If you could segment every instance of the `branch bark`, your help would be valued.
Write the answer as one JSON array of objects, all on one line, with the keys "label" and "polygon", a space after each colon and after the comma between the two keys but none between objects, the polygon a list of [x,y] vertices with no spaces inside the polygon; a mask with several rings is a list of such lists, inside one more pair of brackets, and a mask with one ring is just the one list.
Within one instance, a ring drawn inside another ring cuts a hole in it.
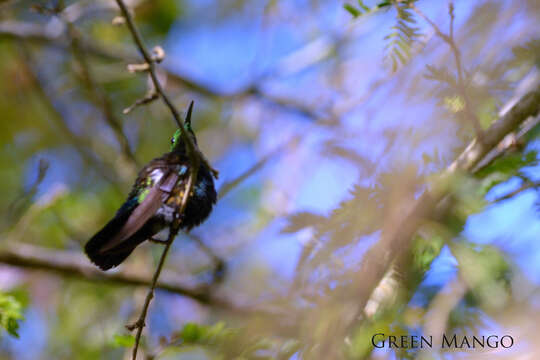
[{"label": "branch bark", "polygon": [[[146,275],[122,270],[114,272],[101,272],[78,252],[45,249],[46,248],[19,243],[15,246],[0,249],[0,263],[24,269],[44,271],[55,273],[64,277],[105,284],[111,284],[133,286],[147,286],[151,285],[151,279]],[[180,280],[178,275],[170,272],[164,272],[162,279],[156,283],[156,288],[191,298],[201,303],[221,306],[227,309],[234,310],[238,307],[228,300],[215,297],[208,292],[208,286],[204,284],[197,284],[192,281]]]}]

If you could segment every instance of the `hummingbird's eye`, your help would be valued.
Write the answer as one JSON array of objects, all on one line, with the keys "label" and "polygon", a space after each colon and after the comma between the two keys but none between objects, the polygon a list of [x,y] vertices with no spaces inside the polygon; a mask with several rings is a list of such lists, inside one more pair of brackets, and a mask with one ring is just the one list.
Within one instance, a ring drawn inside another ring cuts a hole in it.
[{"label": "hummingbird's eye", "polygon": [[174,144],[175,143],[175,139],[173,136],[171,139],[171,144]]}]

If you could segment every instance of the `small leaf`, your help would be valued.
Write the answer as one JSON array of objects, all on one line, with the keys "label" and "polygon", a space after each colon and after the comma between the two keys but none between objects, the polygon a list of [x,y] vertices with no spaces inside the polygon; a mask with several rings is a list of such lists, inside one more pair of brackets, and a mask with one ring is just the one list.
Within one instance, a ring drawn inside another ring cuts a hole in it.
[{"label": "small leaf", "polygon": [[112,346],[117,347],[132,347],[135,343],[135,337],[131,335],[121,335],[115,334],[113,338]]},{"label": "small leaf", "polygon": [[463,111],[465,107],[465,103],[461,96],[454,95],[456,96],[449,97],[445,97],[444,100],[444,104],[447,109],[451,112],[456,113]]},{"label": "small leaf", "polygon": [[357,17],[361,15],[361,11],[352,6],[353,5],[347,4],[342,5],[344,6],[345,10],[347,10],[352,16],[356,18]]},{"label": "small leaf", "polygon": [[180,334],[180,337],[187,343],[194,343],[198,341],[203,337],[205,330],[204,328],[194,323],[186,323]]},{"label": "small leaf", "polygon": [[18,321],[23,319],[22,311],[23,307],[19,301],[13,296],[0,292],[0,327],[4,328],[11,336],[18,338],[19,336],[18,331],[19,327],[19,323]]},{"label": "small leaf", "polygon": [[365,3],[361,0],[358,0],[358,4],[363,10],[367,12],[368,11],[370,11],[370,8],[364,4]]}]

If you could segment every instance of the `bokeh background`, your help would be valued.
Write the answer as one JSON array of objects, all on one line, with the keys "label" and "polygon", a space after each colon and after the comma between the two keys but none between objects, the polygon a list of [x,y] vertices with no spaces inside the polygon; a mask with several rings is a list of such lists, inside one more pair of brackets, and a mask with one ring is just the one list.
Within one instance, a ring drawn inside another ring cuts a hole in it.
[{"label": "bokeh background", "polygon": [[[537,82],[540,59],[540,3],[536,1],[453,1],[453,22],[447,1],[205,0],[126,0],[149,49],[159,44],[167,54],[158,68],[158,76],[175,105],[182,110],[195,99],[193,125],[201,149],[219,172],[220,199],[210,218],[190,234],[179,234],[167,259],[164,281],[210,296],[192,296],[159,289],[151,306],[140,359],[311,359],[480,358],[533,359],[540,355],[537,340],[539,319],[540,254],[537,182],[540,178],[537,162],[537,130],[529,131],[515,146],[474,174],[461,173],[450,181],[452,205],[443,217],[424,219],[411,248],[403,251],[360,313],[353,307],[356,293],[351,284],[362,280],[359,268],[366,250],[380,239],[382,229],[400,210],[403,202],[419,197],[434,176],[446,168],[476,135],[467,106],[484,130],[499,117],[499,112]],[[122,112],[153,91],[146,73],[128,71],[127,66],[141,61],[114,1],[5,1],[0,1],[0,263],[0,359],[128,359],[132,340],[124,325],[137,317],[148,288],[96,278],[81,250],[85,242],[113,215],[128,193],[140,166],[167,151],[176,126],[169,111],[159,100]],[[370,341],[374,333],[440,336],[443,332],[470,335],[511,335],[516,343],[511,349],[374,349]],[[112,274],[150,278],[163,248],[146,243]],[[459,88],[454,52],[432,25],[448,35],[451,23],[461,59],[466,100]],[[216,255],[227,265],[222,281],[213,276]]]}]

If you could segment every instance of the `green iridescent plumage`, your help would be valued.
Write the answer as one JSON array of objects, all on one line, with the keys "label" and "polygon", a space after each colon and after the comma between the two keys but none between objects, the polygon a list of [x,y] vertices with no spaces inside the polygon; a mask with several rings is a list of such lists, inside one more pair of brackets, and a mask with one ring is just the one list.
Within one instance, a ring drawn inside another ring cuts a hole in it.
[{"label": "green iridescent plumage", "polygon": [[[91,260],[103,270],[107,270],[121,263],[132,252],[135,247],[170,225],[173,220],[179,218],[181,228],[188,230],[198,225],[208,217],[217,199],[213,178],[209,168],[205,164],[201,164],[193,190],[188,200],[184,213],[179,215],[180,206],[186,190],[190,164],[187,154],[186,146],[183,142],[180,129],[178,129],[171,140],[170,152],[153,160],[141,170],[127,200],[120,208],[113,219],[88,241],[85,247],[85,251]],[[193,103],[191,103],[186,117],[185,128],[187,135],[197,144],[195,136],[191,128],[191,115]]]}]

